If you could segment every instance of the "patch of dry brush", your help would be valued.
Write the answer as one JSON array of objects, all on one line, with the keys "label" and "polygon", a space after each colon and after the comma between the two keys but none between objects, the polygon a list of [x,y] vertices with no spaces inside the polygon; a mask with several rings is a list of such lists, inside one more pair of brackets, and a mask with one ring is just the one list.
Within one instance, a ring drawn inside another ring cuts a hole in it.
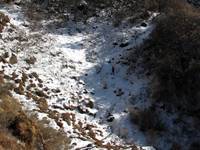
[{"label": "patch of dry brush", "polygon": [[0,12],[0,33],[3,31],[4,27],[5,25],[6,27],[6,24],[10,22],[10,21],[9,17],[4,14],[5,13]]},{"label": "patch of dry brush", "polygon": [[2,75],[1,74],[0,83],[1,87],[0,88],[0,148],[2,149],[19,150],[36,149],[53,150],[68,149],[68,145],[69,141],[62,131],[58,131],[49,127],[46,127],[42,121],[38,121],[35,117],[28,116],[26,112],[22,110],[21,105],[16,99],[14,99],[9,91],[13,88],[12,84],[6,83],[5,83]]},{"label": "patch of dry brush", "polygon": [[180,0],[170,1],[167,8],[165,8],[166,12],[161,15],[156,21],[156,27],[151,35],[151,38],[145,42],[145,44],[137,50],[134,54],[142,58],[147,70],[152,74],[154,78],[152,82],[152,98],[157,102],[164,102],[168,106],[177,108],[179,110],[192,114],[196,116],[200,116],[200,84],[197,82],[200,81],[200,12],[192,7],[188,4]]}]

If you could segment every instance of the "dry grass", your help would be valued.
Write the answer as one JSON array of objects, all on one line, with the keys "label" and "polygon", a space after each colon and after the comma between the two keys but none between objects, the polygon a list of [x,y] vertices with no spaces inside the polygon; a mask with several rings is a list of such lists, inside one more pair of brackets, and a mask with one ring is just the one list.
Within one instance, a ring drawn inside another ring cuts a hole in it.
[{"label": "dry grass", "polygon": [[31,150],[36,149],[53,150],[68,149],[68,146],[69,140],[66,136],[62,131],[58,131],[52,128],[48,127],[47,128],[47,124],[41,121],[37,121],[36,117],[31,117],[26,114],[27,112],[22,111],[21,105],[17,100],[13,98],[9,90],[13,88],[12,84],[5,83],[1,75],[0,86],[1,84],[0,91],[0,149],[21,150],[27,150],[27,149]]},{"label": "dry grass", "polygon": [[18,140],[6,131],[0,131],[0,149],[3,150],[9,150],[7,149],[12,150],[26,150],[24,145],[22,143],[18,142]]}]

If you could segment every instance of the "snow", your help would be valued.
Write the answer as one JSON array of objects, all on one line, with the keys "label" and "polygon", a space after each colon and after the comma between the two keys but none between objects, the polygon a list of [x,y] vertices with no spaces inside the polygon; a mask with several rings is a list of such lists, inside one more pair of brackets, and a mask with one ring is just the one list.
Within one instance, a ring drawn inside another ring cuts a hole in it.
[{"label": "snow", "polygon": [[[19,31],[23,33],[24,38],[29,38],[28,43],[25,42],[23,50],[19,50],[14,48],[18,43],[18,41],[9,41],[7,49],[11,54],[11,51],[16,53],[18,57],[18,63],[14,65],[5,68],[5,73],[11,75],[14,71],[19,74],[25,72],[29,74],[35,71],[43,81],[43,84],[50,89],[59,89],[61,93],[57,94],[50,93],[50,97],[47,100],[49,109],[54,110],[61,114],[64,113],[70,113],[75,114],[74,124],[83,123],[83,126],[90,125],[96,134],[96,138],[107,143],[113,141],[119,145],[128,144],[146,145],[145,136],[131,122],[127,109],[130,105],[130,100],[131,96],[140,95],[141,91],[145,91],[149,80],[145,78],[139,78],[134,74],[127,74],[128,66],[118,63],[121,56],[126,53],[127,49],[137,46],[143,42],[148,36],[152,30],[154,26],[140,27],[133,27],[125,25],[115,28],[107,22],[96,22],[92,19],[87,26],[78,24],[71,22],[65,28],[59,29],[54,33],[34,32],[29,31],[29,29],[24,27],[23,23],[29,24],[24,18],[22,12],[19,7],[14,6],[11,8],[3,8],[0,10],[6,13],[11,19],[11,24],[15,25]],[[87,146],[89,144],[93,144],[93,140],[87,136],[83,137],[85,140],[80,139],[80,131],[73,126],[68,124],[60,118],[62,120],[64,131],[71,136],[73,149]],[[47,114],[38,112],[37,104],[32,100],[27,100],[25,96],[21,96],[13,92],[13,96],[17,97],[27,110],[31,110],[38,114],[38,119],[48,118],[50,127],[59,128],[54,120],[49,118]],[[76,110],[64,110],[64,105],[72,105],[76,107],[82,104],[86,99],[94,102],[95,108],[87,108],[90,114],[86,113],[81,113]],[[29,56],[33,56],[37,59],[36,63],[32,65],[28,64],[23,60]],[[135,102],[138,107],[143,107],[148,98],[144,96],[142,101]],[[114,122],[108,122],[107,119],[108,114],[112,114],[114,118]],[[121,48],[119,44],[129,42],[128,46]],[[4,38],[10,34],[6,32],[2,34]],[[76,33],[76,29],[80,27],[81,33]],[[58,106],[63,109],[53,108],[54,105]],[[146,147],[145,150],[152,150],[153,148]],[[119,45],[113,45],[113,41],[117,43]],[[34,80],[34,83],[38,84],[38,81]],[[98,134],[99,130],[103,134]]]}]

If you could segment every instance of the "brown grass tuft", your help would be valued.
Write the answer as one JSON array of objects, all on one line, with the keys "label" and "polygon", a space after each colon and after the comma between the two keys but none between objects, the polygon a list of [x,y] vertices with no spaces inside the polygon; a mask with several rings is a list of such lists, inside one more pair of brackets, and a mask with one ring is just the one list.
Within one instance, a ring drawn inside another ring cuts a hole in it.
[{"label": "brown grass tuft", "polygon": [[5,82],[3,78],[0,81],[1,81],[0,85],[0,149],[5,150],[3,149],[18,150],[25,150],[29,149],[31,150],[36,149],[53,150],[68,149],[69,140],[66,136],[62,131],[58,131],[50,127],[46,127],[49,125],[47,123],[42,121],[38,121],[36,117],[32,117],[27,115],[27,112],[23,111],[21,107],[21,104],[15,99],[14,99],[9,91],[11,89],[13,89],[13,85]]}]

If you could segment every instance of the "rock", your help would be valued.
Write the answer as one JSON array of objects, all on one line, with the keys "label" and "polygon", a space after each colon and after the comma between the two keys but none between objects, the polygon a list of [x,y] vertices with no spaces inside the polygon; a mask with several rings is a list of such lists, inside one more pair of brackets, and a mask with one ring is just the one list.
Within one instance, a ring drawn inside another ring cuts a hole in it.
[{"label": "rock", "polygon": [[94,102],[90,101],[89,101],[85,103],[85,106],[90,108],[94,108]]},{"label": "rock", "polygon": [[70,64],[69,66],[68,64],[68,67],[74,70],[76,70],[76,66],[74,66]]},{"label": "rock", "polygon": [[122,43],[118,46],[122,48],[124,47],[127,47],[129,44],[127,41],[126,43]]},{"label": "rock", "polygon": [[143,22],[141,24],[142,27],[147,27],[147,23]]},{"label": "rock", "polygon": [[122,96],[124,93],[121,88],[118,89],[113,92],[117,95],[115,96]]},{"label": "rock", "polygon": [[29,75],[36,78],[37,80],[39,78],[38,74],[35,72],[33,72]]},{"label": "rock", "polygon": [[52,108],[57,109],[64,110],[64,108],[60,106],[56,105],[52,105]]},{"label": "rock", "polygon": [[20,84],[20,86],[14,89],[14,90],[17,94],[24,95],[24,89]]},{"label": "rock", "polygon": [[62,128],[63,128],[63,123],[60,121],[58,121],[56,122],[59,127]]},{"label": "rock", "polygon": [[30,57],[25,59],[26,63],[31,64],[35,64],[36,60],[37,61],[35,57],[33,56]]},{"label": "rock", "polygon": [[107,117],[107,122],[113,122],[115,118],[114,117],[113,115],[109,113],[109,115]]},{"label": "rock", "polygon": [[85,84],[83,80],[81,80],[77,83],[80,84],[85,85]]},{"label": "rock", "polygon": [[9,57],[9,53],[7,52],[5,52],[3,56],[4,58],[8,58]]},{"label": "rock", "polygon": [[47,87],[43,88],[43,90],[47,92],[48,90],[49,92],[49,88]]},{"label": "rock", "polygon": [[90,92],[91,95],[95,95],[95,92],[93,91]]},{"label": "rock", "polygon": [[52,89],[51,91],[55,93],[60,93],[61,92],[60,89],[56,88],[58,89]]},{"label": "rock", "polygon": [[78,81],[79,79],[79,78],[75,76],[71,76],[70,78],[75,80]]},{"label": "rock", "polygon": [[119,44],[116,42],[113,43],[114,47],[115,46]]},{"label": "rock", "polygon": [[15,54],[12,54],[10,59],[9,62],[11,64],[16,64],[18,62],[17,57]]},{"label": "rock", "polygon": [[43,84],[39,83],[38,84],[37,83],[38,87],[43,88]]},{"label": "rock", "polygon": [[39,78],[38,77],[38,82],[41,83],[43,83],[43,81]]},{"label": "rock", "polygon": [[83,91],[83,94],[88,94],[88,92],[85,88]]},{"label": "rock", "polygon": [[67,110],[72,110],[76,109],[76,106],[74,106],[67,104],[63,104],[63,107]]},{"label": "rock", "polygon": [[82,106],[78,106],[77,108],[79,112],[83,114],[88,113],[88,110]]},{"label": "rock", "polygon": [[36,84],[34,83],[29,84],[27,87],[30,86],[30,88],[35,88],[36,86]]},{"label": "rock", "polygon": [[8,76],[9,75],[4,75],[4,78],[8,80],[12,80],[12,77]]},{"label": "rock", "polygon": [[18,76],[14,71],[12,74],[12,80],[15,80]]},{"label": "rock", "polygon": [[35,94],[40,97],[44,97],[48,98],[48,97],[43,91],[39,90],[38,90],[34,92],[36,93]]},{"label": "rock", "polygon": [[24,86],[27,79],[28,79],[28,75],[27,74],[23,72],[22,75],[22,80]]}]

